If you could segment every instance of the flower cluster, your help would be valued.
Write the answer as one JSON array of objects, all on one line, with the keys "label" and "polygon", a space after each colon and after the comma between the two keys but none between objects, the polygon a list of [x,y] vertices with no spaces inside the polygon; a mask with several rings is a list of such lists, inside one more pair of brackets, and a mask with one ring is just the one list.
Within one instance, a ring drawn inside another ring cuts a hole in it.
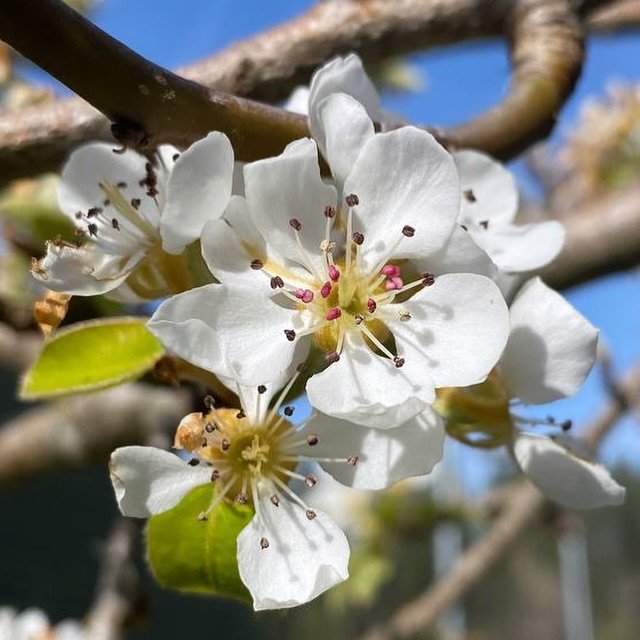
[{"label": "flower cluster", "polygon": [[[205,521],[221,503],[249,505],[254,516],[237,537],[237,567],[257,609],[291,607],[308,601],[348,577],[349,544],[333,520],[300,497],[296,482],[312,488],[328,474],[343,484],[362,489],[382,489],[404,478],[428,474],[441,458],[445,434],[473,446],[506,447],[524,473],[553,499],[572,508],[621,503],[625,493],[604,468],[586,459],[554,420],[537,421],[522,414],[519,405],[546,403],[575,392],[593,366],[598,331],[560,296],[530,274],[557,256],[565,237],[558,221],[516,225],[517,191],[510,172],[489,157],[474,151],[447,152],[427,131],[397,124],[383,112],[378,96],[359,59],[352,55],[334,60],[315,73],[308,91],[296,91],[296,108],[307,112],[312,138],[294,141],[278,156],[235,167],[232,149],[224,135],[213,133],[182,153],[162,146],[153,162],[129,150],[114,156],[106,145],[89,145],[75,152],[64,171],[59,203],[77,224],[85,243],[75,246],[51,243],[44,259],[34,265],[34,274],[52,289],[82,295],[108,292],[121,298],[154,299],[168,294],[147,325],[176,356],[215,375],[238,396],[240,407],[220,407],[208,396],[205,411],[191,414],[180,423],[174,443],[181,456],[150,447],[124,447],[113,452],[110,470],[119,505],[125,516],[148,517],[170,510],[196,487],[215,486],[211,505],[191,517]],[[301,424],[294,423],[290,395],[304,383],[312,415]],[[194,277],[190,266],[200,253],[210,275]],[[553,438],[532,432],[543,421]],[[320,155],[327,163],[331,176],[321,175]]]}]

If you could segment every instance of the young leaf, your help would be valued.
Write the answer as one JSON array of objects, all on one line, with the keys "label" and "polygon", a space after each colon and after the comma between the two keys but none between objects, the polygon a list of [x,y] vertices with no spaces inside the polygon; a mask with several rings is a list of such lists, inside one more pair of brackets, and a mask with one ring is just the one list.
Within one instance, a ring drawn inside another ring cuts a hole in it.
[{"label": "young leaf", "polygon": [[248,591],[240,579],[237,562],[236,540],[239,533],[253,517],[254,511],[250,506],[220,503],[208,515],[207,520],[198,520],[198,515],[210,505],[213,493],[213,485],[195,488],[174,509],[149,518],[146,535],[147,554],[151,569],[158,583],[163,587],[184,592],[233,597],[247,602],[251,601]]},{"label": "young leaf", "polygon": [[164,352],[162,344],[146,327],[146,318],[120,317],[107,320],[98,320],[78,323],[60,331],[45,343],[39,357],[26,373],[22,381],[20,395],[21,399],[36,399],[81,392],[91,391],[111,386],[137,378],[151,368]]}]

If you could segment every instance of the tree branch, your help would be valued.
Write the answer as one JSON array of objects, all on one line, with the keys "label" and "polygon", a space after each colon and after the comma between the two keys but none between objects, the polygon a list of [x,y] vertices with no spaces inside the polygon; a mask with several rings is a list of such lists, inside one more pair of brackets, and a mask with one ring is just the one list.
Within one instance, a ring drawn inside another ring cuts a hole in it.
[{"label": "tree branch", "polygon": [[560,217],[567,233],[564,249],[556,260],[542,270],[541,276],[550,286],[561,289],[580,284],[601,276],[618,271],[628,269],[640,264],[640,186],[635,186],[613,192],[590,202],[568,215]]},{"label": "tree branch", "polygon": [[[539,518],[545,503],[544,497],[531,484],[522,482],[520,487],[507,496],[502,513],[496,519],[487,533],[461,555],[451,572],[412,601],[404,605],[384,624],[374,628],[362,636],[360,640],[387,640],[410,637],[433,624],[438,617],[478,583],[487,572],[509,549],[523,531]],[[595,448],[624,414],[629,403],[633,402],[640,392],[640,368],[635,368],[625,379],[621,386],[627,398],[624,403],[613,397],[602,413],[587,429],[584,438],[591,448]]]},{"label": "tree branch", "polygon": [[185,391],[163,389],[141,384],[129,384],[94,394],[71,398],[28,410],[4,425],[0,431],[0,487],[38,474],[64,468],[75,467],[106,460],[111,451],[120,446],[144,443],[163,432],[170,426],[177,426],[181,418],[190,411],[189,395]]},{"label": "tree branch", "polygon": [[[269,100],[281,99],[295,84],[306,81],[314,68],[333,55],[355,50],[368,59],[482,37],[506,37],[513,43],[514,83],[503,105],[471,123],[442,133],[458,146],[479,147],[506,158],[549,130],[561,105],[571,89],[581,63],[580,30],[566,0],[415,0],[398,4],[382,0],[325,0],[298,18],[254,38],[239,43],[205,61],[182,71],[184,76],[220,91]],[[213,128],[231,136],[239,158],[248,160],[277,152],[287,141],[307,134],[304,119],[223,94],[212,93],[146,61],[78,16],[68,18],[70,10],[61,8],[58,0],[0,0],[0,34],[111,117],[140,123],[154,144],[169,141],[184,146]],[[42,108],[36,107],[5,115],[0,124],[0,179],[5,181],[56,168],[80,140],[108,139],[108,126],[91,108],[74,98]],[[579,14],[591,11],[596,3],[580,0],[575,2]]]}]

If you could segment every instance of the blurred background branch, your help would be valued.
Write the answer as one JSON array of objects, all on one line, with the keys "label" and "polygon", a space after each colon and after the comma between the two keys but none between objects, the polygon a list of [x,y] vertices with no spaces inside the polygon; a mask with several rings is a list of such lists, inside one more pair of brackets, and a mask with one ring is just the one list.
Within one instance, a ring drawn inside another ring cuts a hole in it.
[{"label": "blurred background branch", "polygon": [[[438,617],[476,585],[486,574],[509,550],[511,546],[530,525],[541,516],[546,503],[544,496],[528,482],[518,480],[518,489],[505,494],[501,512],[481,538],[464,551],[451,571],[443,578],[432,585],[415,599],[402,606],[385,624],[374,628],[362,636],[360,640],[390,640],[409,637],[432,626]],[[608,404],[590,425],[586,426],[582,437],[589,447],[594,450],[629,409],[638,405],[640,396],[640,366],[636,366],[617,386],[619,394],[610,395]]]}]

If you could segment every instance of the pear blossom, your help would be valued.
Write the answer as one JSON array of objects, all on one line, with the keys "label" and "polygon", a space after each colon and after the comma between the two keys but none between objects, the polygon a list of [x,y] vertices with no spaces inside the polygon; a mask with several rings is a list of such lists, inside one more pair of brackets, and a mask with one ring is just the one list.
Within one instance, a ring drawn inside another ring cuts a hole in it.
[{"label": "pear blossom", "polygon": [[125,284],[121,291],[138,298],[153,298],[189,288],[190,284],[185,278],[185,268],[180,255],[188,244],[199,238],[205,222],[222,214],[231,194],[233,171],[233,151],[229,140],[224,134],[213,132],[181,153],[170,145],[160,146],[152,161],[130,149],[115,154],[111,144],[98,142],[85,145],[73,152],[63,170],[58,194],[60,210],[73,222],[81,242],[75,245],[60,241],[49,241],[44,259],[34,262],[33,273],[47,288],[75,295],[94,295],[109,292]]},{"label": "pear blossom", "polygon": [[459,209],[460,188],[453,158],[426,132],[410,126],[378,135],[363,106],[347,95],[337,94],[326,97],[319,112],[327,156],[336,184],[325,183],[320,174],[315,140],[303,139],[291,143],[280,156],[248,164],[244,169],[245,198],[233,197],[223,218],[206,223],[201,240],[204,260],[219,282],[179,294],[161,304],[148,326],[172,350],[195,365],[229,377],[224,361],[231,363],[242,382],[255,385],[266,373],[278,376],[294,358],[303,358],[313,344],[325,353],[326,369],[310,378],[306,388],[311,404],[326,414],[368,426],[391,428],[418,414],[435,399],[435,387],[468,385],[482,381],[497,361],[508,336],[508,311],[497,287],[489,278],[474,274],[437,274],[422,271],[415,265],[442,250],[452,234]]},{"label": "pear blossom", "polygon": [[[191,414],[182,421],[176,435],[175,446],[191,453],[188,461],[160,449],[138,446],[119,448],[112,454],[110,466],[111,476],[119,506],[125,516],[146,517],[171,509],[193,488],[213,482],[217,490],[210,506],[202,513],[192,515],[202,520],[222,501],[251,504],[256,514],[237,537],[237,557],[240,577],[250,593],[256,610],[293,607],[309,601],[348,577],[349,545],[343,532],[329,515],[309,505],[289,483],[297,480],[309,489],[309,500],[313,497],[313,486],[322,485],[326,472],[342,483],[360,489],[380,489],[406,477],[428,473],[441,458],[444,432],[440,419],[430,408],[390,432],[345,423],[316,413],[301,426],[292,424],[293,406],[280,408],[298,373],[273,402],[275,386],[270,384],[253,387],[235,386],[242,403],[242,409],[216,408],[209,397],[207,415]],[[313,460],[321,465],[318,475],[299,473],[298,464]]]},{"label": "pear blossom", "polygon": [[[570,508],[588,508],[622,504],[626,492],[603,466],[591,460],[591,453],[583,442],[564,433],[571,427],[571,422],[531,418],[521,413],[521,406],[543,404],[575,394],[595,362],[598,331],[559,294],[550,289],[538,278],[533,278],[524,285],[515,298],[510,308],[511,331],[508,343],[496,369],[485,383],[476,388],[445,391],[441,399],[445,411],[457,424],[449,432],[465,441],[468,433],[479,430],[484,433],[486,446],[506,444],[524,475],[553,501]],[[563,432],[549,436],[531,431],[538,426],[549,430],[559,426]]]},{"label": "pear blossom", "polygon": [[29,608],[20,613],[9,607],[0,607],[0,640],[88,640],[88,635],[80,623],[73,620],[62,621],[52,628],[45,613],[35,608]]},{"label": "pear blossom", "polygon": [[[518,192],[512,174],[502,165],[483,153],[470,150],[452,151],[460,178],[461,204],[456,227],[447,246],[436,256],[431,258],[431,265],[437,264],[439,272],[474,272],[490,276],[494,275],[494,265],[504,272],[515,273],[536,270],[551,262],[559,253],[564,243],[564,228],[557,220],[519,225],[512,224],[518,209]],[[327,154],[331,153],[330,142],[326,140],[322,115],[323,102],[331,93],[342,93],[352,97],[362,104],[370,118],[388,128],[401,124],[396,117],[389,117],[382,108],[379,96],[359,57],[352,53],[345,57],[338,57],[328,62],[314,73],[308,91],[300,87],[292,95],[287,106],[292,110],[308,114],[311,132],[324,156],[331,160]],[[343,145],[350,145],[351,141],[347,138]]]}]

